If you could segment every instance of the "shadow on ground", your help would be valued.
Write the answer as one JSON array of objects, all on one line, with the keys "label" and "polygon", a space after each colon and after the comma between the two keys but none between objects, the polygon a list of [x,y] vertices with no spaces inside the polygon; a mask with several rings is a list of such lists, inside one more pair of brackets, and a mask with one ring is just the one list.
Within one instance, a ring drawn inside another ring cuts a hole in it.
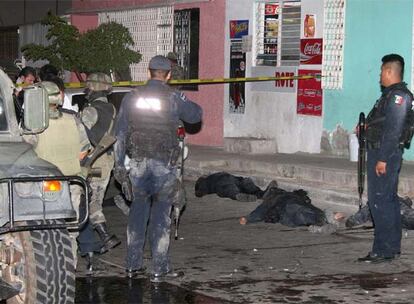
[{"label": "shadow on ground", "polygon": [[82,304],[100,304],[104,303],[109,304],[130,304],[134,303],[151,304],[230,304],[233,303],[195,293],[185,289],[167,283],[151,284],[148,279],[135,279],[131,280],[126,278],[114,277],[84,277],[76,279],[76,298],[75,303]]}]

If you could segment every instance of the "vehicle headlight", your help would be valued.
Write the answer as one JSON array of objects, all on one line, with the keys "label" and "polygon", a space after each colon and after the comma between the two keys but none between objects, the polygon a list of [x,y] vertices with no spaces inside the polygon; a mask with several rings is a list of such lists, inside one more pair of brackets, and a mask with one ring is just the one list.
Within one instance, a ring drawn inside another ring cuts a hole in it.
[{"label": "vehicle headlight", "polygon": [[50,180],[46,181],[43,181],[43,192],[42,190],[43,198],[46,200],[56,200],[60,194],[62,190],[62,185],[61,181],[55,180]]}]

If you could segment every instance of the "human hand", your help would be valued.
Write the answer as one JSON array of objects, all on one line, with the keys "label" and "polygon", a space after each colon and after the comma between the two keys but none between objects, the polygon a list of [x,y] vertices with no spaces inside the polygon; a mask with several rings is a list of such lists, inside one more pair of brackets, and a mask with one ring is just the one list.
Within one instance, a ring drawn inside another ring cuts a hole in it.
[{"label": "human hand", "polygon": [[375,168],[377,176],[385,175],[386,173],[386,162],[380,161],[378,161]]},{"label": "human hand", "polygon": [[122,185],[128,178],[128,174],[126,168],[122,166],[118,166],[114,168],[114,177],[117,182]]}]

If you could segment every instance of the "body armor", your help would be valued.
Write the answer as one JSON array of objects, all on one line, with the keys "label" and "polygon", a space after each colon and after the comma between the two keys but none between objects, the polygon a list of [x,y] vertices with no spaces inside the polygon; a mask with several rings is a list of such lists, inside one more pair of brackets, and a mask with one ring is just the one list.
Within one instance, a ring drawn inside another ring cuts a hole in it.
[{"label": "body armor", "polygon": [[178,142],[176,134],[176,130],[178,125],[178,119],[174,118],[172,97],[172,93],[167,86],[155,88],[145,87],[135,94],[129,108],[129,112],[128,131],[126,145],[128,157],[139,159],[144,157],[168,161],[173,153],[178,147]]},{"label": "body armor", "polygon": [[[63,112],[61,117],[57,119],[50,119],[48,128],[38,136],[38,142],[35,151],[39,157],[48,161],[58,167],[63,174],[64,175],[78,175],[81,171],[79,158],[79,154],[81,150],[79,133],[74,117]],[[62,135],[62,130],[67,130],[64,137]]]},{"label": "body armor", "polygon": [[87,106],[95,108],[98,113],[98,118],[97,122],[93,125],[91,129],[85,128],[89,139],[93,146],[97,146],[100,141],[104,135],[109,134],[112,130],[114,119],[115,119],[116,111],[114,106],[106,101],[99,99],[97,99],[90,102]]},{"label": "body armor", "polygon": [[[378,99],[374,107],[368,115],[366,120],[367,126],[366,135],[366,139],[369,144],[375,145],[379,145],[383,133],[383,129],[385,120],[385,113],[388,102],[394,102],[390,100],[391,96],[397,92],[400,92],[404,94],[409,96],[411,101],[413,100],[413,96],[411,92],[406,88],[405,84],[401,83],[394,86],[395,87],[385,94],[383,94],[379,100]],[[414,133],[414,111],[410,106],[405,119],[404,125],[400,139],[399,144],[401,148],[409,148],[412,137]]]}]

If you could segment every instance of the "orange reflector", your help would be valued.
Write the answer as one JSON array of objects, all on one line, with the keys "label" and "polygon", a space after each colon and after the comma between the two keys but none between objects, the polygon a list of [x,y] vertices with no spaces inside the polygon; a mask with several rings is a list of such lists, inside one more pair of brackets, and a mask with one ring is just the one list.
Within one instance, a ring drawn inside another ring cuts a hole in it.
[{"label": "orange reflector", "polygon": [[61,191],[62,186],[60,181],[53,180],[49,180],[51,181],[44,181],[43,184],[43,191],[46,192],[52,192]]}]

